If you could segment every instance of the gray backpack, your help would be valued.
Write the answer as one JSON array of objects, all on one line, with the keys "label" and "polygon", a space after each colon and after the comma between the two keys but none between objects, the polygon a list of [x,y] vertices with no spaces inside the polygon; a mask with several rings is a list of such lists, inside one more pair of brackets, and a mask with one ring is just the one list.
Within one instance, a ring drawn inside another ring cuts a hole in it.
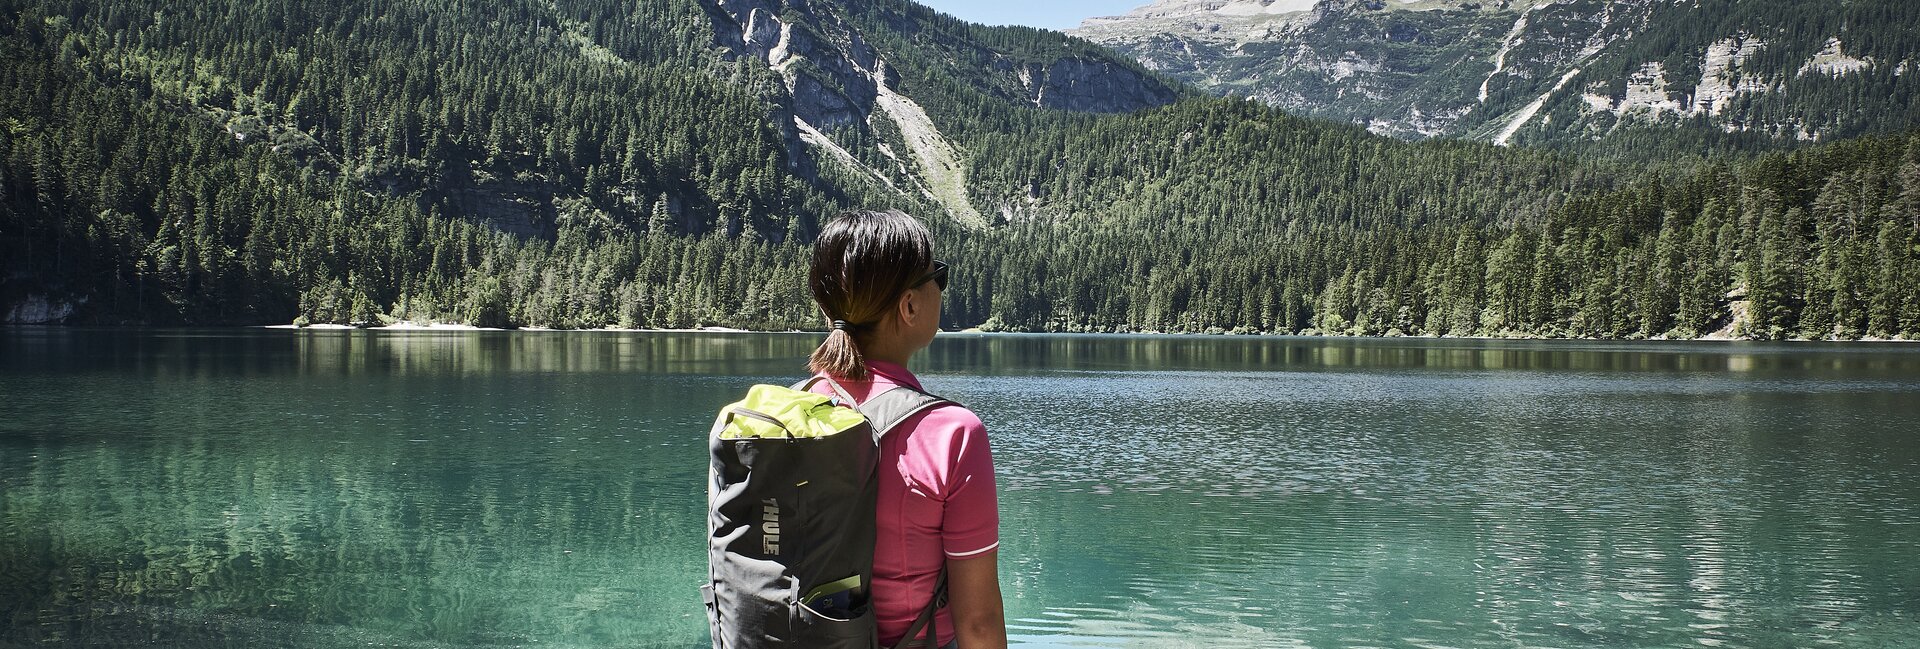
[{"label": "gray backpack", "polygon": [[[808,392],[820,377],[789,387],[755,385],[744,399],[722,409],[710,433],[709,550],[710,580],[702,587],[715,649],[755,649],[785,647],[831,649],[877,649],[879,639],[870,600],[875,539],[879,441],[895,426],[915,414],[952,402],[902,386],[877,395],[857,407],[844,389],[828,380],[837,398]],[[938,636],[933,619],[946,598],[946,574],[942,572],[931,600],[898,647],[934,646]]]}]

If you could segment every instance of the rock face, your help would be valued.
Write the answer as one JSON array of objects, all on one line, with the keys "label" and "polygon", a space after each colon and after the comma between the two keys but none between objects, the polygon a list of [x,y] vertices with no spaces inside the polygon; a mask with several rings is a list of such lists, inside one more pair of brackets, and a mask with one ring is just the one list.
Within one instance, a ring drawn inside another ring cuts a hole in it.
[{"label": "rock face", "polygon": [[[896,60],[928,61],[957,68],[949,77],[973,84],[979,92],[1013,103],[1048,109],[1085,112],[1126,112],[1167,104],[1181,97],[1181,90],[1120,57],[1087,46],[1040,49],[1053,53],[1037,60],[1031,52],[1020,54],[993,50],[959,32],[969,28],[902,0],[863,0],[858,4],[819,0],[701,0],[713,20],[716,44],[735,55],[761,61],[782,78],[789,99],[785,104],[793,125],[790,140],[814,153],[808,162],[851,165],[856,175],[873,177],[893,191],[915,191],[946,207],[951,216],[967,225],[984,226],[988,223],[967,197],[963,157],[916,100],[902,90]],[[850,128],[855,137],[876,137],[883,160],[862,160],[834,138],[845,137]],[[871,43],[882,41],[925,47],[916,52],[885,52]],[[864,34],[864,29],[893,30],[893,34]],[[868,20],[854,20],[856,10]]]},{"label": "rock face", "polygon": [[[816,127],[828,129],[857,124],[870,116],[879,93],[875,73],[885,58],[833,3],[803,0],[708,0],[715,19],[717,44],[764,61],[787,80],[796,115]],[[1084,112],[1128,112],[1170,103],[1179,98],[1179,90],[1116,59],[1064,53],[1045,62],[1024,61],[1008,53],[982,49],[978,43],[945,43],[955,49],[971,49],[970,58],[992,61],[981,73],[994,78],[972,79],[984,89],[997,91],[1017,85],[1025,95],[1003,97],[1011,101],[1025,101],[1042,108]],[[931,36],[915,25],[899,25],[900,29],[916,31],[915,38]]]},{"label": "rock face", "polygon": [[1545,3],[1520,1],[1489,9],[1469,2],[1378,0],[1163,0],[1118,17],[1090,19],[1072,33],[1135,55],[1143,64],[1220,93],[1248,96],[1285,109],[1364,125],[1376,132],[1405,137],[1455,135],[1467,129],[1483,83],[1496,93],[1508,86],[1494,75],[1528,81],[1542,77],[1549,85],[1562,74],[1550,70],[1567,51],[1578,52],[1587,45],[1585,37],[1529,41],[1526,25],[1544,22],[1535,10]]},{"label": "rock face", "polygon": [[[1868,30],[1901,30],[1920,21],[1920,3],[1895,3],[1881,13],[1899,14],[1879,28],[1843,19],[1841,4],[1792,3],[1786,0],[1612,0],[1160,0],[1120,16],[1089,19],[1073,34],[1119,49],[1147,66],[1218,93],[1248,96],[1291,111],[1360,124],[1378,133],[1410,138],[1453,136],[1538,144],[1600,139],[1625,127],[1650,125],[1797,139],[1827,139],[1906,127],[1914,86],[1898,82],[1916,57],[1906,52],[1857,53],[1850,43],[1870,42],[1884,49],[1891,40]],[[1808,24],[1835,31],[1806,35]]]},{"label": "rock face", "polygon": [[62,324],[73,314],[78,306],[85,304],[85,298],[81,298],[74,302],[54,301],[43,295],[28,295],[28,297],[12,305],[0,320],[0,324]]},{"label": "rock face", "polygon": [[1080,112],[1112,113],[1129,112],[1143,108],[1167,104],[1179,98],[1175,90],[1157,82],[1153,82],[1108,60],[1073,57],[1066,57],[1044,64],[1029,64],[1018,67],[1018,77],[1031,102],[1038,107]]},{"label": "rock face", "polygon": [[1100,42],[1122,42],[1163,34],[1194,38],[1214,42],[1242,42],[1267,38],[1272,30],[1309,24],[1323,17],[1332,8],[1314,0],[1161,0],[1137,8],[1121,16],[1088,18],[1073,34]]},{"label": "rock face", "polygon": [[1760,81],[1761,74],[1743,74],[1743,67],[1749,58],[1765,47],[1766,42],[1745,33],[1715,43],[1708,48],[1703,65],[1701,80],[1696,88],[1694,110],[1717,116],[1722,114],[1739,95],[1768,92],[1768,86]]},{"label": "rock face", "polygon": [[802,0],[712,0],[711,11],[715,16],[716,42],[722,46],[763,61],[785,78],[795,114],[818,128],[830,129],[863,123],[871,112],[878,93],[872,76],[879,56],[859,35],[830,13],[823,28],[832,30],[823,34],[808,26],[791,24],[778,17],[791,8],[804,12],[809,4]]}]

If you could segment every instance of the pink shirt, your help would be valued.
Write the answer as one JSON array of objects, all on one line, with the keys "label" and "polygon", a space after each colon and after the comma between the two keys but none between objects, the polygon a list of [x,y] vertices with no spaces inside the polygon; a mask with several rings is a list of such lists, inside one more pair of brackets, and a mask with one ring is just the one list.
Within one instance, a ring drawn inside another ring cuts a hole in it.
[{"label": "pink shirt", "polygon": [[[886,645],[896,644],[926,605],[947,558],[962,559],[991,552],[999,546],[997,502],[992,461],[985,426],[968,408],[947,404],[907,418],[881,440],[873,598],[880,639]],[[900,385],[920,389],[919,380],[902,365],[869,360],[870,381],[836,380],[858,403]],[[937,612],[940,647],[954,640],[954,629],[948,608]],[[832,388],[822,381],[812,391],[832,395]]]}]

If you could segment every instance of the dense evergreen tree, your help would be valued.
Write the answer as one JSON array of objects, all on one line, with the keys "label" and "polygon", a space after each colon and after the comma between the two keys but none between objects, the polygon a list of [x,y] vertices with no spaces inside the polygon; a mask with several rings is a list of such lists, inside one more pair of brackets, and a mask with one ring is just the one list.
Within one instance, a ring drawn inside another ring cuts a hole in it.
[{"label": "dense evergreen tree", "polygon": [[[983,232],[946,222],[933,202],[804,152],[784,122],[785,86],[765,65],[714,51],[709,17],[690,0],[451,3],[434,0],[350,6],[272,2],[58,3],[0,0],[0,304],[77,305],[68,322],[182,324],[437,320],[489,326],[817,328],[802,282],[808,240],[822,219],[847,206],[903,207],[928,216],[956,270],[947,299],[947,326],[1034,331],[1212,331],[1349,334],[1693,337],[1721,331],[1756,337],[1920,337],[1920,136],[1884,137],[1656,174],[1549,153],[1456,142],[1402,143],[1237,100],[1195,98],[1125,116],[1043,111],[966,72],[999,59],[1099,52],[1045,31],[975,27],[902,2],[842,3],[966,157],[974,207],[1000,221]],[[881,128],[834,133],[859,160],[876,160],[902,136]]]}]

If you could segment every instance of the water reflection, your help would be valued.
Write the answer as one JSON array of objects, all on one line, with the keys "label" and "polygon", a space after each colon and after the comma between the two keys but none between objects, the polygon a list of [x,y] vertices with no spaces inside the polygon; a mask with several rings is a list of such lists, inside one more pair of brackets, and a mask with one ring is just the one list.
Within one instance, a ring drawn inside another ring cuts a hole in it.
[{"label": "water reflection", "polygon": [[[1920,470],[1911,437],[1920,418],[1920,386],[1912,351],[1898,348],[1827,350],[1800,346],[1688,345],[1643,352],[1636,346],[1506,342],[1370,341],[1038,338],[988,341],[933,359],[959,370],[982,359],[1038,353],[1051,371],[960,380],[960,394],[989,417],[1007,474],[1003,497],[1036,534],[1008,551],[1031,578],[1010,585],[1023,602],[1056,602],[1018,620],[1022,641],[1041,646],[1788,646],[1871,637],[1920,644],[1913,611],[1919,574],[1909,524],[1889,529],[1882,522],[1914,514]],[[1097,423],[1067,404],[1098,402]],[[1062,545],[1094,556],[1061,559]]]},{"label": "water reflection", "polygon": [[[508,372],[636,372],[660,374],[791,374],[802,371],[806,357],[821,338],[816,334],[319,330],[181,330],[130,336],[111,330],[19,327],[0,337],[5,363],[27,367],[133,369],[174,376],[276,373],[295,366],[309,372],[433,375]],[[1920,371],[1920,346],[1900,344],[1826,343],[1533,341],[1434,339],[1364,339],[1220,336],[1008,335],[943,333],[921,361],[931,371],[1008,374],[1064,371],[1224,370],[1399,369],[1785,373],[1823,375],[1911,377]]]},{"label": "water reflection", "polygon": [[993,367],[993,371],[1110,370],[1257,370],[1334,368],[1353,369],[1407,369],[1696,372],[1771,372],[1894,373],[1909,377],[1920,371],[1920,352],[1911,345],[1832,344],[1818,343],[1529,341],[1437,339],[1341,339],[1278,337],[1083,335],[1066,336],[947,334],[928,353],[930,367],[963,371]]},{"label": "water reflection", "polygon": [[[1662,646],[1920,646],[1920,443],[1920,350],[1870,345],[1643,344],[1070,336],[943,336],[920,367],[930,386],[971,405],[989,422],[1002,475],[1003,573],[1015,643],[1034,647]],[[594,333],[128,332],[12,330],[0,340],[0,644],[700,646],[702,439],[710,411],[752,381],[791,379],[818,336]]]},{"label": "water reflection", "polygon": [[186,330],[128,336],[115,331],[54,328],[19,328],[0,337],[5,366],[140,373],[165,378],[250,377],[297,372],[320,377],[362,374],[435,377],[505,373],[626,373],[712,375],[767,373],[785,375],[804,371],[805,360],[819,337],[806,334],[717,334],[693,333],[322,330]]},{"label": "water reflection", "polygon": [[[705,465],[697,433],[707,422],[705,402],[726,385],[696,376],[599,371],[601,355],[563,341],[525,345],[489,336],[452,347],[443,337],[406,339],[229,337],[104,340],[60,335],[41,349],[12,339],[0,388],[0,587],[0,643],[284,644],[294,637],[304,646],[557,644],[689,646],[701,636],[683,601],[701,573],[701,502],[691,496]],[[512,360],[494,353],[533,350],[534,359]],[[116,372],[110,354],[127,354]]]}]

